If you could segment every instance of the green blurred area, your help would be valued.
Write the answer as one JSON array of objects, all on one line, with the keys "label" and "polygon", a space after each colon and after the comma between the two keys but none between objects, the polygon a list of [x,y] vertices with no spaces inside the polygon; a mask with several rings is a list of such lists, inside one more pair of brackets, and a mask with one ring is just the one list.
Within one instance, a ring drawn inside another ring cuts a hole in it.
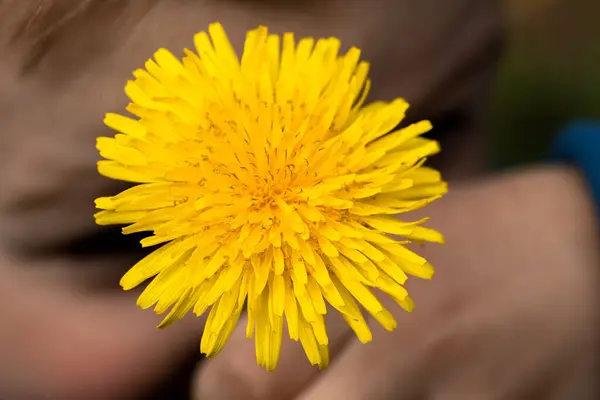
[{"label": "green blurred area", "polygon": [[568,121],[578,118],[600,118],[600,23],[600,0],[507,0],[509,25],[507,46],[496,83],[491,128],[493,135],[493,151],[500,168],[543,159],[551,136]]}]

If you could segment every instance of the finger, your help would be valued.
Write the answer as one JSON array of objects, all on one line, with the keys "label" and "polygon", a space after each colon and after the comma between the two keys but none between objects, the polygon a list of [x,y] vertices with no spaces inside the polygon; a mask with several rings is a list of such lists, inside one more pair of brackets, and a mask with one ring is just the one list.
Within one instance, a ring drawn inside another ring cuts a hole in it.
[{"label": "finger", "polygon": [[[214,359],[199,368],[194,385],[194,391],[197,399],[269,399],[273,398],[282,399],[292,399],[320,371],[309,363],[299,342],[293,341],[284,336],[279,363],[275,371],[271,372],[266,371],[256,363],[255,346],[254,340],[249,340],[245,336],[247,318],[243,317],[240,321],[234,333],[222,352]],[[327,329],[329,337],[330,357],[334,356],[352,335],[351,330],[339,314],[331,310],[327,317]]]},{"label": "finger", "polygon": [[349,400],[378,399],[378,400],[397,399],[401,393],[403,399],[417,399],[424,384],[421,373],[424,363],[420,355],[422,351],[423,342],[419,337],[416,327],[419,323],[414,319],[415,315],[398,317],[398,327],[396,331],[390,333],[383,328],[374,320],[369,321],[373,335],[373,342],[364,345],[355,339],[351,340],[340,353],[330,367],[319,374],[309,387],[304,390],[296,399],[307,400],[327,400],[333,398]]},{"label": "finger", "polygon": [[[455,388],[461,395],[442,391],[449,385],[440,381],[447,371],[454,372],[466,358],[476,360],[467,340],[456,341],[454,336],[463,334],[466,328],[481,314],[490,316],[488,305],[469,310],[469,314],[463,312],[462,301],[452,296],[444,296],[444,301],[428,292],[433,283],[414,280],[407,283],[407,287],[414,295],[416,306],[414,312],[409,314],[400,309],[387,296],[379,296],[383,305],[393,312],[398,324],[397,328],[392,332],[386,331],[372,316],[368,319],[373,335],[373,341],[365,345],[356,340],[350,340],[332,364],[330,368],[318,375],[296,400],[326,400],[330,398],[341,398],[349,400],[377,399],[382,400],[401,398],[405,400],[444,399],[479,399],[483,396],[472,397],[472,393],[462,391],[463,387]],[[480,389],[475,385],[466,389]],[[442,397],[435,397],[439,393],[443,393]],[[439,274],[444,276],[448,271]],[[450,315],[444,316],[444,311]]]}]

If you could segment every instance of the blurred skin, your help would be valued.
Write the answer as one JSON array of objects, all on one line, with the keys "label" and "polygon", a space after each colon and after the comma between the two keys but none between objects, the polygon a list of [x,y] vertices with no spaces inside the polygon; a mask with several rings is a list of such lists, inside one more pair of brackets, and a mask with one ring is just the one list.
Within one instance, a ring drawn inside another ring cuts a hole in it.
[{"label": "blurred skin", "polygon": [[196,349],[202,321],[188,318],[167,333],[154,329],[160,320],[152,313],[145,313],[135,306],[135,299],[133,295],[87,293],[81,288],[86,286],[81,280],[73,279],[74,272],[62,263],[59,269],[47,271],[47,263],[38,271],[22,271],[32,265],[24,265],[19,261],[4,258],[0,272],[0,288],[2,302],[0,336],[0,399],[96,399],[135,398],[143,388],[154,385],[168,375],[185,353]]},{"label": "blurred skin", "polygon": [[[189,318],[162,332],[154,329],[160,318],[135,306],[135,293],[98,290],[99,285],[117,288],[118,276],[137,259],[112,247],[76,257],[68,244],[99,232],[92,219],[94,197],[116,193],[123,187],[96,174],[95,137],[112,133],[100,123],[105,112],[123,111],[127,101],[121,88],[132,73],[160,46],[174,51],[191,45],[192,35],[215,20],[221,21],[239,50],[245,31],[263,23],[275,32],[292,31],[298,36],[338,36],[345,44],[364,48],[364,57],[372,62],[373,99],[407,98],[415,107],[412,119],[429,118],[460,108],[468,115],[454,147],[448,147],[441,159],[446,177],[458,180],[481,173],[484,161],[480,123],[488,79],[493,72],[500,17],[493,0],[373,0],[283,1],[182,1],[150,0],[110,2],[62,0],[0,1],[0,148],[0,321],[0,399],[106,399],[139,397],[172,370],[186,354],[197,351],[203,320]],[[595,371],[595,315],[597,258],[591,212],[584,189],[575,172],[558,169],[510,175],[454,186],[448,197],[426,211],[433,216],[433,225],[448,235],[448,245],[422,249],[440,271],[432,282],[410,281],[408,286],[418,306],[413,314],[398,313],[399,329],[390,335],[373,324],[375,341],[367,346],[358,345],[344,324],[332,317],[329,327],[335,359],[330,369],[317,376],[298,348],[285,341],[280,370],[270,375],[255,367],[253,344],[236,333],[220,357],[200,367],[194,387],[199,398],[295,398],[374,398],[457,399],[536,398],[521,389],[547,388],[555,398],[594,398],[587,376]],[[248,390],[241,393],[227,393],[234,386]]]}]

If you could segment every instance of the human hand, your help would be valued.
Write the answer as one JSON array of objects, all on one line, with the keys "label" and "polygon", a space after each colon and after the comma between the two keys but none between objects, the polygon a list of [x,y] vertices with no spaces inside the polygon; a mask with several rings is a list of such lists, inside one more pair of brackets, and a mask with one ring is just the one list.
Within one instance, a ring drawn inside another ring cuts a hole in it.
[{"label": "human hand", "polygon": [[399,323],[395,332],[390,333],[373,323],[373,342],[365,346],[358,342],[341,319],[330,318],[328,325],[333,359],[330,368],[320,373],[309,365],[296,342],[284,341],[280,365],[274,373],[267,373],[255,365],[252,341],[245,340],[243,322],[221,355],[200,369],[196,386],[198,399],[212,399],[387,399],[591,399],[596,398],[598,311],[598,238],[590,205],[575,173],[559,169],[549,169],[493,179],[485,183],[453,188],[447,198],[429,207],[436,227],[446,234],[447,245],[422,250],[438,269],[432,282],[410,280],[407,286],[416,304],[413,314],[405,314],[392,305]]}]

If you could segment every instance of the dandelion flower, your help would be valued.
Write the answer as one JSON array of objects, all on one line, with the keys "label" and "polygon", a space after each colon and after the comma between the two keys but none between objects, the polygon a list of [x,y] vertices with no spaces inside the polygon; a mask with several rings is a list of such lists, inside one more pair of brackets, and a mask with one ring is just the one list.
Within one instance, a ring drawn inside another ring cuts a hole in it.
[{"label": "dandelion flower", "polygon": [[100,137],[96,144],[104,160],[98,162],[99,173],[107,177],[139,184],[114,196],[98,198],[96,220],[99,225],[124,224],[123,233],[152,232],[140,244],[159,247],[131,268],[120,281],[126,291],[153,277],[137,301],[140,307],[168,313],[159,327],[165,327],[192,311],[198,316],[209,313],[199,349],[211,358],[223,348],[245,308],[248,316],[246,336],[255,338],[257,363],[270,371],[277,367],[285,321],[290,339],[300,341],[310,362],[324,369],[328,363],[328,339],[324,316],[329,309],[339,312],[363,343],[373,338],[360,308],[366,310],[388,331],[396,327],[395,319],[373,293],[373,288],[388,295],[409,312],[414,306],[403,285],[408,275],[429,279],[434,274],[430,263],[405,247],[408,242],[444,242],[440,233],[422,226],[423,221],[403,222],[394,215],[421,208],[448,190],[437,171],[423,166],[424,158],[439,151],[438,143],[419,136],[432,128],[425,120],[395,131],[409,105],[401,99],[362,106],[369,89],[368,64],[360,59],[360,51],[354,47],[341,56],[339,39],[303,38],[296,43],[293,34],[273,35],[264,26],[248,32],[240,61],[220,24],[216,23],[194,37],[195,52],[186,49],[182,61],[165,49],[159,49],[125,86],[131,117],[108,113],[104,124],[118,132],[113,138]]}]

